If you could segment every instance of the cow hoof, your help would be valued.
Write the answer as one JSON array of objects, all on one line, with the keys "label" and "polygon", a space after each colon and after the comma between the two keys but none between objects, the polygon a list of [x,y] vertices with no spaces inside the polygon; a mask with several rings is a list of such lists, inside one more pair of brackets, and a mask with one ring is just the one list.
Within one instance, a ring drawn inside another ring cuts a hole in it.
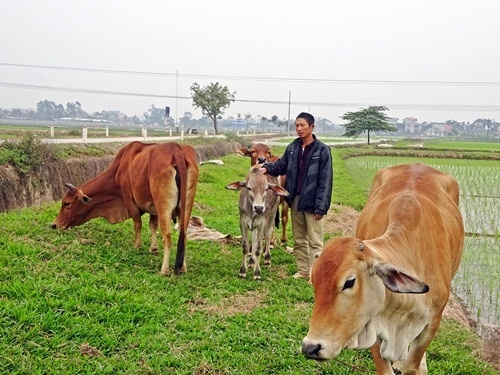
[{"label": "cow hoof", "polygon": [[271,266],[271,261],[269,260],[265,260],[264,263],[265,266]]},{"label": "cow hoof", "polygon": [[157,254],[158,252],[158,248],[150,248],[150,251],[149,249],[150,254]]},{"label": "cow hoof", "polygon": [[258,282],[262,281],[262,280],[261,276],[254,276],[253,280],[256,281],[260,281]]},{"label": "cow hoof", "polygon": [[238,277],[239,276],[241,278],[247,279],[246,278],[246,274],[244,273],[239,273]]},{"label": "cow hoof", "polygon": [[175,275],[181,275],[187,272],[185,271],[187,270],[179,269],[181,270],[175,269],[174,271]]},{"label": "cow hoof", "polygon": [[161,276],[166,276],[167,278],[170,274],[171,273],[167,270],[168,271],[163,271],[163,269],[160,273]]}]

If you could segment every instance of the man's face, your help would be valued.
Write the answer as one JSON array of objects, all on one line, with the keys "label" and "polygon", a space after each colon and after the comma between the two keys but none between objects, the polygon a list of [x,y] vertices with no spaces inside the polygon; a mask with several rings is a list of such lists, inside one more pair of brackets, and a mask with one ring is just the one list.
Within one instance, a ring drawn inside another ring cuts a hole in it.
[{"label": "man's face", "polygon": [[314,128],[314,125],[309,125],[306,120],[302,118],[298,118],[295,122],[296,130],[298,137],[302,139],[308,138],[312,133]]}]

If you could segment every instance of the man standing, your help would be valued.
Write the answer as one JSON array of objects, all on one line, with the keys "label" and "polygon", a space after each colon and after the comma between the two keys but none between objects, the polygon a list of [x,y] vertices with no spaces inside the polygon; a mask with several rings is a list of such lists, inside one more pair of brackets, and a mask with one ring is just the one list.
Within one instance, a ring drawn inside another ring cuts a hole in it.
[{"label": "man standing", "polygon": [[313,133],[314,127],[314,118],[310,113],[302,112],[296,117],[295,124],[298,138],[288,145],[281,159],[275,162],[266,162],[262,167],[263,172],[276,176],[286,174],[285,189],[289,192],[289,196],[285,198],[291,207],[292,227],[294,242],[294,254],[296,259],[298,271],[293,278],[309,278],[309,272],[314,260],[314,255],[323,250],[323,224],[321,220],[330,207],[333,181],[333,172],[331,151],[329,147],[317,139]]}]

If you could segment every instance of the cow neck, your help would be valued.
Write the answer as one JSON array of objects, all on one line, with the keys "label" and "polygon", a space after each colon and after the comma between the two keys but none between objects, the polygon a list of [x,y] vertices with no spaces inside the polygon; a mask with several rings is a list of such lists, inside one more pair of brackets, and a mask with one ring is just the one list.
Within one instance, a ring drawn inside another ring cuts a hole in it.
[{"label": "cow neck", "polygon": [[[397,235],[389,231],[381,236],[373,239],[362,241],[373,250],[378,258],[382,259],[385,261],[389,261],[400,267],[405,267],[408,262],[408,256],[412,256],[406,252],[401,253],[401,249],[410,249],[414,247],[409,241],[406,241],[406,237],[401,233]],[[378,250],[380,244],[384,250],[382,255]],[[416,261],[415,259],[411,261]]]},{"label": "cow neck", "polygon": [[116,223],[121,222],[127,219],[131,216],[122,197],[121,191],[115,181],[116,169],[111,165],[102,173],[82,186],[81,188],[83,192],[92,198],[91,205],[91,209],[89,214],[91,218],[102,217],[111,223]]},{"label": "cow neck", "polygon": [[81,186],[81,190],[87,195],[97,202],[101,202],[105,201],[114,200],[117,198],[121,198],[120,190],[116,182],[115,178],[117,170],[118,164],[112,163],[109,167],[105,169],[102,173],[97,176],[83,185]]}]

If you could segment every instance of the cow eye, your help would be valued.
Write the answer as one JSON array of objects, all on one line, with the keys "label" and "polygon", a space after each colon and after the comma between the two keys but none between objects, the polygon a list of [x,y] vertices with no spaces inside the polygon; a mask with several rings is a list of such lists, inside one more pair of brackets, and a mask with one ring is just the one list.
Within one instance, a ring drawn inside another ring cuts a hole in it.
[{"label": "cow eye", "polygon": [[63,202],[63,206],[66,207],[70,206],[70,202]]},{"label": "cow eye", "polygon": [[347,279],[342,289],[343,290],[352,288],[354,286],[355,282],[356,279],[354,278],[349,278],[351,279]]}]

